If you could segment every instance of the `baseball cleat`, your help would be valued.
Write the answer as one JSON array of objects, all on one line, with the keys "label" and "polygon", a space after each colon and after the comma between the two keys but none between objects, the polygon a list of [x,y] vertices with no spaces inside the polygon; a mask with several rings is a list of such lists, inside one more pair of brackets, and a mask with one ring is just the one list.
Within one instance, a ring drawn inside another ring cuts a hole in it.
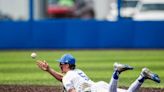
[{"label": "baseball cleat", "polygon": [[120,73],[127,70],[133,70],[133,67],[125,64],[115,63],[114,64],[114,70],[118,71]]},{"label": "baseball cleat", "polygon": [[141,73],[141,77],[142,75],[145,79],[149,79],[154,81],[158,83],[160,83],[160,79],[157,74],[154,73],[147,68],[143,68]]}]

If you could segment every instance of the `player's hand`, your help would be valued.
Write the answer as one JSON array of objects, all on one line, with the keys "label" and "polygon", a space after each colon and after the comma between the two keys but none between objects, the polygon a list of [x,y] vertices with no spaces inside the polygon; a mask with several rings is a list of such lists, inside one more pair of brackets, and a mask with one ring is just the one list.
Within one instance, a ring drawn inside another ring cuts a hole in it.
[{"label": "player's hand", "polygon": [[38,67],[43,70],[46,71],[48,71],[49,67],[48,63],[44,60],[43,61],[39,60],[37,62]]}]

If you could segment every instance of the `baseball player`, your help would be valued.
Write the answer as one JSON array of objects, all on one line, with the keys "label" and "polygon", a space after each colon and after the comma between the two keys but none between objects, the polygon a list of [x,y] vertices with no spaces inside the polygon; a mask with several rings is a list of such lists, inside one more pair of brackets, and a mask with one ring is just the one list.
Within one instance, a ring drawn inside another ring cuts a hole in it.
[{"label": "baseball player", "polygon": [[50,67],[46,61],[38,61],[37,64],[42,70],[46,71],[52,75],[53,77],[62,82],[66,92],[137,92],[145,80],[148,79],[152,80],[158,83],[160,83],[160,79],[157,74],[156,74],[152,72],[147,68],[143,68],[140,75],[139,76],[132,84],[128,89],[123,89],[117,88],[118,78],[119,80],[119,75],[123,72],[127,70],[131,70],[134,68],[132,67],[124,64],[114,63],[114,71],[111,79],[109,83],[109,84],[103,81],[95,82],[92,81],[82,70],[78,69],[76,69],[76,61],[74,57],[70,54],[65,54],[58,60],[57,61],[59,62],[59,66],[61,69],[62,73],[59,73],[51,68]]}]

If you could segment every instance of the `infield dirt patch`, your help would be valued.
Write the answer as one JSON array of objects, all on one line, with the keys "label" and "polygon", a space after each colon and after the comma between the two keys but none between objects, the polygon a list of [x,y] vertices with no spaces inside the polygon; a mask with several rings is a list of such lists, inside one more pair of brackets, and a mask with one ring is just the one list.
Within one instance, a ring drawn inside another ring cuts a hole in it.
[{"label": "infield dirt patch", "polygon": [[[0,92],[64,92],[62,90],[64,89],[60,86],[42,86],[28,85],[0,85]],[[164,92],[164,88],[141,88],[139,92]]]}]

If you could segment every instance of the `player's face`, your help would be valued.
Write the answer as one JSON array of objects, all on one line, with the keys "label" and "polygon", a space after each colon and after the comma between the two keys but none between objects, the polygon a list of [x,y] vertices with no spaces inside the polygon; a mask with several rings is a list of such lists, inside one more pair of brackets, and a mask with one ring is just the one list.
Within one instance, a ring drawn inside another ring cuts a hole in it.
[{"label": "player's face", "polygon": [[69,64],[64,63],[60,63],[59,65],[62,72],[62,73],[66,73],[69,69]]}]

